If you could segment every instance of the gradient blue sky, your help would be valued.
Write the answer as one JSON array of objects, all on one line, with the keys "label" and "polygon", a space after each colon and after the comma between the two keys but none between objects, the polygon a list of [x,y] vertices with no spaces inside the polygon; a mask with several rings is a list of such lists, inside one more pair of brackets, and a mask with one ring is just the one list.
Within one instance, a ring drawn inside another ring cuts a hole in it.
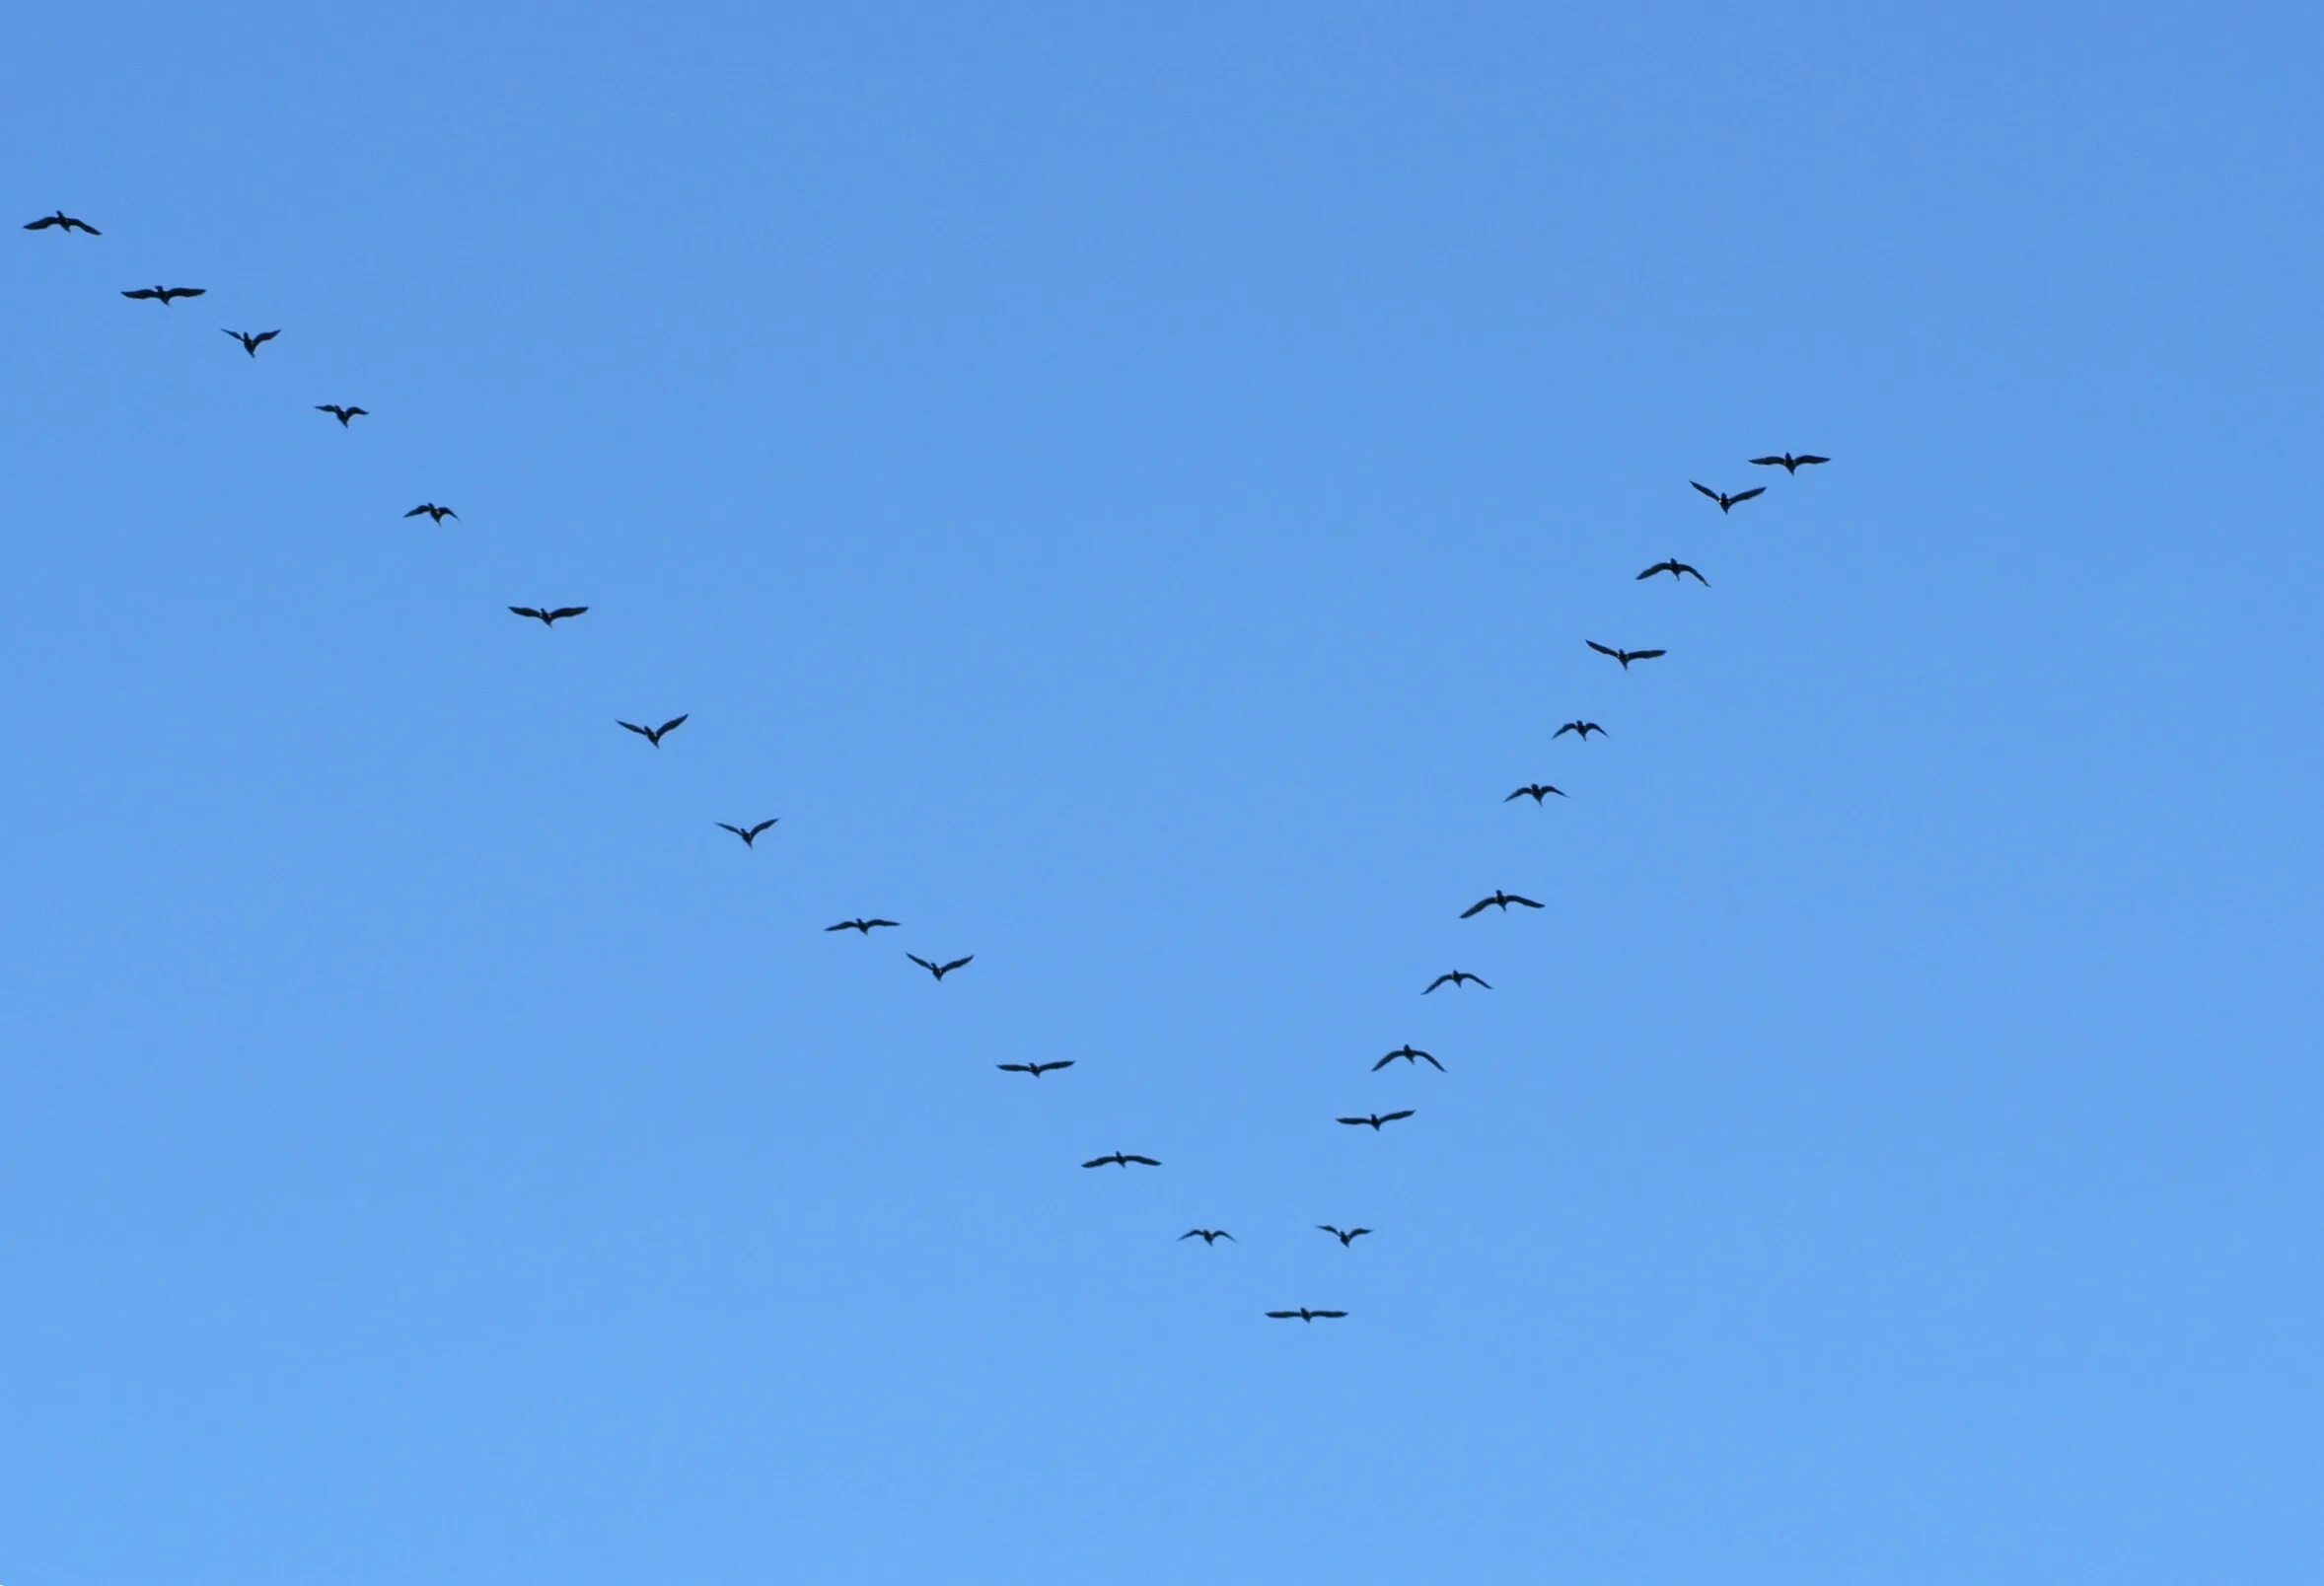
[{"label": "gradient blue sky", "polygon": [[[0,658],[14,685],[0,1108],[0,1581],[16,1586],[689,1581],[2307,1581],[2319,1578],[2317,839],[2318,13],[2311,7],[1452,5],[509,8],[420,4],[181,15],[122,5],[47,6],[11,24],[7,539]],[[1786,447],[1837,459],[1792,480],[1743,462]],[[690,712],[658,755],[613,724]],[[1582,639],[1671,650],[1626,677]],[[1418,1116],[1375,1137],[1331,1117],[1394,1105]],[[1367,1071],[1410,1039],[1451,1072]],[[1456,920],[1496,886],[1550,908]],[[870,942],[819,928],[861,911],[907,922]],[[104,238],[14,231],[61,204]],[[1686,481],[1770,493],[1722,519]],[[155,281],[209,289],[166,310],[116,294]],[[1160,1172],[1079,1171],[1116,1147],[1162,1157]],[[1632,579],[1675,552],[1712,588]],[[589,604],[551,633],[503,607]],[[1539,776],[1572,794],[1546,810],[1500,796]],[[1328,1327],[1263,1321],[1301,1303],[1352,1311]],[[902,953],[977,958],[935,986]],[[753,852],[712,826],[780,815]],[[283,328],[254,362],[217,330]],[[1496,990],[1417,994],[1456,966]],[[994,1062],[1073,1057],[1036,1085]]]}]

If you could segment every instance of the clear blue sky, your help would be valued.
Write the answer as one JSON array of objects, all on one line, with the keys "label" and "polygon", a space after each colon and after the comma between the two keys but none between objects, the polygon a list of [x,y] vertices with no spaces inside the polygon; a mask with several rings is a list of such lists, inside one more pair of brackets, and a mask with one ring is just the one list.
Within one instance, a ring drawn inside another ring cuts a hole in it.
[{"label": "clear blue sky", "polygon": [[[11,1586],[896,1581],[2311,1581],[2322,1577],[2316,1248],[2319,616],[2316,11],[2285,6],[1038,6],[789,8],[268,7],[163,22],[149,6],[43,7],[11,24],[7,540],[0,657],[13,685],[0,1094],[0,1580]],[[1743,460],[1786,448],[1836,459],[1793,479]],[[614,724],[691,712],[658,753]],[[1583,639],[1671,651],[1625,676]],[[1723,518],[1687,481],[1770,490]],[[1497,886],[1550,906],[1456,920]],[[863,911],[906,922],[870,941],[820,927]],[[61,205],[104,237],[15,231]],[[116,294],[156,282],[209,290],[166,309]],[[1368,1069],[1410,1040],[1451,1070]],[[550,633],[503,607],[588,604]],[[1632,578],[1676,553],[1712,587]],[[903,953],[977,960],[935,985]],[[1416,1107],[1378,1136],[1333,1116]],[[753,852],[712,825],[776,817]],[[1496,989],[1418,994],[1456,966]],[[218,328],[283,329],[250,360]],[[1117,1147],[1164,1168],[1080,1172]],[[995,1061],[1075,1060],[1035,1083]],[[1537,776],[1571,798],[1503,804]]]}]

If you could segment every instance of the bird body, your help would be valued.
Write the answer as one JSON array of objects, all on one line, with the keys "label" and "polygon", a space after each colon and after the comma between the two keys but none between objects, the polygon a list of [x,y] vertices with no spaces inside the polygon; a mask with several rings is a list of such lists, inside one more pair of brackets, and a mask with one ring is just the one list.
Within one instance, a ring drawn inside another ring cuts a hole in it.
[{"label": "bird body", "polygon": [[60,210],[25,225],[24,229],[34,231],[59,227],[67,236],[76,229],[94,237],[103,235],[98,229]]},{"label": "bird body", "polygon": [[1025,1073],[1037,1079],[1045,1072],[1075,1066],[1075,1060],[1065,1059],[1046,1062],[1022,1063],[1000,1063],[995,1066],[1002,1071]]},{"label": "bird body", "polygon": [[345,429],[351,424],[352,416],[368,416],[367,411],[359,406],[345,406],[331,403],[316,404],[316,409],[333,415]]},{"label": "bird body", "polygon": [[1458,988],[1466,983],[1474,983],[1486,989],[1491,989],[1490,985],[1481,977],[1468,972],[1456,971],[1441,974],[1425,988],[1423,994],[1431,993],[1440,986],[1449,983]]},{"label": "bird body", "polygon": [[867,937],[874,928],[899,926],[899,922],[883,918],[859,918],[844,920],[826,927],[826,932],[835,932],[853,928]]},{"label": "bird body", "polygon": [[1723,514],[1729,511],[1733,505],[1747,501],[1765,493],[1765,487],[1757,487],[1730,494],[1712,489],[1698,482],[1690,480],[1694,488],[1718,504]]},{"label": "bird body", "polygon": [[1417,1060],[1425,1060],[1440,1072],[1444,1071],[1444,1066],[1431,1053],[1413,1047],[1408,1044],[1395,1050],[1390,1051],[1372,1065],[1372,1071],[1377,1072],[1391,1062],[1400,1058],[1416,1065]]},{"label": "bird body", "polygon": [[1117,1152],[1083,1162],[1082,1167],[1088,1169],[1111,1165],[1126,1166],[1134,1164],[1158,1167],[1162,1165],[1158,1160],[1136,1154]]},{"label": "bird body", "polygon": [[123,291],[121,295],[128,299],[158,301],[166,307],[176,298],[205,295],[207,289],[157,286],[151,288]]},{"label": "bird body", "polygon": [[1333,1225],[1316,1225],[1319,1229],[1335,1236],[1344,1248],[1349,1247],[1354,1238],[1368,1234],[1373,1231],[1362,1226],[1344,1231]]},{"label": "bird body", "polygon": [[1498,906],[1505,914],[1508,907],[1513,904],[1539,909],[1546,906],[1535,901],[1496,889],[1493,895],[1480,901],[1463,911],[1459,917],[1466,919],[1474,916],[1489,907]]},{"label": "bird body", "polygon": [[1576,734],[1582,742],[1587,743],[1590,734],[1606,735],[1606,730],[1594,722],[1575,720],[1562,725],[1553,735],[1553,739],[1571,733]]},{"label": "bird body", "polygon": [[1504,802],[1511,802],[1521,797],[1531,797],[1538,806],[1544,803],[1547,796],[1554,794],[1562,797],[1566,796],[1561,789],[1553,785],[1536,782],[1519,788],[1505,797]]},{"label": "bird body", "polygon": [[1221,1238],[1225,1238],[1231,1242],[1236,1242],[1231,1234],[1224,1230],[1206,1229],[1192,1229],[1179,1237],[1180,1242],[1192,1238],[1200,1237],[1208,1247]]},{"label": "bird body", "polygon": [[1271,1311],[1265,1314],[1271,1319],[1298,1319],[1304,1322],[1311,1322],[1316,1319],[1334,1319],[1345,1317],[1348,1313],[1338,1310],[1313,1310],[1303,1307],[1292,1310]]},{"label": "bird body", "polygon": [[747,829],[739,826],[721,822],[715,824],[722,829],[732,832],[743,840],[747,847],[755,847],[756,837],[763,832],[777,823],[779,818],[772,818],[761,822]]},{"label": "bird body", "polygon": [[1386,1122],[1407,1118],[1415,1115],[1415,1110],[1403,1110],[1384,1114],[1376,1113],[1361,1117],[1340,1117],[1337,1121],[1345,1125],[1368,1125],[1377,1132]]},{"label": "bird body", "polygon": [[524,617],[540,620],[546,626],[552,627],[556,621],[585,613],[590,609],[585,606],[547,609],[543,608],[510,606],[508,610],[512,613]]},{"label": "bird body", "polygon": [[973,962],[974,954],[939,965],[916,955],[908,953],[907,957],[930,973],[939,983],[946,974]]},{"label": "bird body", "polygon": [[1595,641],[1585,640],[1585,644],[1594,651],[1618,660],[1626,672],[1633,661],[1658,658],[1667,654],[1666,650],[1656,649],[1630,651],[1604,645]]},{"label": "bird body", "polygon": [[647,739],[652,746],[658,750],[662,738],[690,719],[686,713],[662,723],[659,727],[648,727],[617,720],[617,725]]},{"label": "bird body", "polygon": [[430,502],[421,504],[406,512],[403,517],[407,519],[424,515],[430,517],[433,523],[440,526],[441,522],[448,517],[457,521],[459,517],[458,513],[452,509]]},{"label": "bird body", "polygon": [[1797,467],[1827,464],[1831,460],[1827,457],[1812,455],[1793,455],[1786,452],[1779,456],[1766,456],[1748,460],[1755,466],[1781,466],[1788,474],[1795,474]]},{"label": "bird body", "polygon": [[1707,581],[1696,568],[1673,557],[1658,563],[1636,575],[1636,580],[1642,581],[1665,572],[1672,574],[1675,582],[1683,583],[1685,577],[1691,576],[1707,588]]},{"label": "bird body", "polygon": [[226,333],[240,342],[251,357],[254,358],[259,345],[280,335],[279,328],[254,334],[249,332],[223,329],[221,333]]}]

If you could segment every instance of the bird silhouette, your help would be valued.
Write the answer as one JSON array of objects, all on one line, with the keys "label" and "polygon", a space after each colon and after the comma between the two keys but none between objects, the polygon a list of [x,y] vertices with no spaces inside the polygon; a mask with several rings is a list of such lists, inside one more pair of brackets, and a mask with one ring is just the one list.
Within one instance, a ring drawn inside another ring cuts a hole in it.
[{"label": "bird silhouette", "polygon": [[333,415],[346,429],[351,423],[352,416],[368,416],[367,411],[359,406],[342,406],[337,403],[316,404],[316,409]]},{"label": "bird silhouette", "polygon": [[459,517],[458,513],[452,509],[429,502],[413,507],[402,516],[407,519],[424,515],[430,517],[433,523],[440,526],[441,522],[448,517],[457,521]]},{"label": "bird silhouette", "polygon": [[1681,562],[1674,557],[1658,563],[1636,575],[1636,580],[1641,581],[1666,572],[1672,575],[1675,582],[1683,582],[1685,577],[1691,576],[1707,588],[1707,580],[1692,565]]},{"label": "bird silhouette", "polygon": [[772,818],[759,823],[747,829],[734,825],[722,822],[715,823],[718,827],[735,834],[743,840],[747,846],[755,846],[756,837],[776,824],[779,818]]},{"label": "bird silhouette", "polygon": [[1395,1050],[1390,1051],[1372,1065],[1372,1071],[1377,1072],[1393,1061],[1400,1058],[1416,1065],[1417,1060],[1425,1060],[1440,1072],[1444,1071],[1444,1065],[1428,1052],[1413,1047],[1408,1044]]},{"label": "bird silhouette", "polygon": [[1474,983],[1487,989],[1491,989],[1490,985],[1481,977],[1467,972],[1455,971],[1437,976],[1424,990],[1423,994],[1431,993],[1440,986],[1451,982],[1457,989],[1465,983]]},{"label": "bird silhouette", "polygon": [[512,606],[507,609],[512,613],[524,617],[540,620],[546,626],[552,627],[556,621],[585,613],[590,609],[584,606],[549,609]]},{"label": "bird silhouette", "polygon": [[1546,906],[1537,901],[1496,889],[1495,894],[1480,901],[1463,911],[1459,917],[1464,919],[1472,917],[1489,907],[1498,907],[1504,912],[1512,904],[1538,909]]},{"label": "bird silhouette", "polygon": [[1000,1063],[995,1066],[1002,1071],[1025,1073],[1037,1079],[1045,1072],[1075,1066],[1075,1060],[1065,1059],[1046,1062],[1024,1063]]},{"label": "bird silhouette", "polygon": [[278,336],[280,329],[273,329],[255,334],[224,328],[221,333],[226,333],[240,342],[251,357],[254,358],[259,345]]},{"label": "bird silhouette", "polygon": [[1504,802],[1511,802],[1518,798],[1530,796],[1538,806],[1544,803],[1548,795],[1566,796],[1562,790],[1553,785],[1536,782],[1519,788],[1505,797]]},{"label": "bird silhouette", "polygon": [[1662,649],[1629,651],[1603,645],[1595,641],[1584,641],[1593,650],[1618,660],[1626,672],[1633,661],[1663,657],[1667,652]]},{"label": "bird silhouette", "polygon": [[1766,456],[1748,460],[1756,466],[1779,466],[1785,469],[1787,474],[1795,474],[1797,467],[1827,464],[1831,460],[1827,457],[1812,455],[1794,455],[1787,453],[1778,456]]},{"label": "bird silhouette", "polygon": [[1571,733],[1576,734],[1582,742],[1586,743],[1590,734],[1606,735],[1606,731],[1598,723],[1575,720],[1562,725],[1553,735],[1553,739]]},{"label": "bird silhouette", "polygon": [[1354,1239],[1372,1232],[1369,1228],[1359,1227],[1344,1231],[1333,1225],[1316,1225],[1319,1229],[1335,1236],[1342,1244],[1344,1248],[1349,1247]]},{"label": "bird silhouette", "polygon": [[68,235],[76,229],[92,236],[103,235],[98,229],[59,210],[52,215],[44,216],[25,225],[25,230],[37,231],[52,228],[60,228]]},{"label": "bird silhouette", "polygon": [[1338,1122],[1347,1125],[1369,1125],[1377,1132],[1386,1122],[1402,1119],[1415,1116],[1415,1110],[1403,1110],[1384,1114],[1372,1114],[1361,1117],[1344,1117],[1337,1118]]},{"label": "bird silhouette", "polygon": [[166,306],[176,298],[205,295],[207,289],[176,287],[164,287],[158,285],[152,288],[124,291],[120,295],[133,300],[155,300]]},{"label": "bird silhouette", "polygon": [[1136,1154],[1117,1152],[1083,1162],[1082,1167],[1088,1169],[1111,1165],[1127,1166],[1133,1164],[1160,1167],[1161,1163],[1156,1159]]},{"label": "bird silhouette", "polygon": [[1304,1307],[1292,1310],[1271,1311],[1265,1314],[1271,1319],[1296,1319],[1310,1323],[1316,1319],[1336,1319],[1345,1317],[1348,1313],[1339,1310],[1312,1310]]},{"label": "bird silhouette", "polygon": [[1723,515],[1734,505],[1754,498],[1765,493],[1765,487],[1756,487],[1731,494],[1713,490],[1698,482],[1690,480],[1694,488],[1719,505]]},{"label": "bird silhouette", "polygon": [[658,750],[662,738],[689,719],[688,715],[683,714],[665,722],[658,727],[652,728],[617,720],[617,725],[647,739],[651,745]]},{"label": "bird silhouette", "polygon": [[1178,1238],[1182,1242],[1186,1239],[1200,1237],[1207,1246],[1213,1245],[1219,1239],[1224,1238],[1232,1242],[1236,1242],[1231,1234],[1224,1230],[1204,1229],[1191,1229]]},{"label": "bird silhouette", "polygon": [[965,966],[973,961],[973,955],[939,965],[908,952],[908,958],[929,972],[939,983],[946,974]]},{"label": "bird silhouette", "polygon": [[846,920],[825,927],[827,932],[835,932],[853,929],[867,937],[874,928],[887,927],[897,927],[900,922],[882,918],[858,918]]}]

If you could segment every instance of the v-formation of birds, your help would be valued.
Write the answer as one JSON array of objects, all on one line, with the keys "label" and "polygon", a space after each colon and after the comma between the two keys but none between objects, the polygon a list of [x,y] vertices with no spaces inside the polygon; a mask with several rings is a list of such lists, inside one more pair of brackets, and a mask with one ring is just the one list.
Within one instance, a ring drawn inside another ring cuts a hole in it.
[{"label": "v-formation of birds", "polygon": [[[1542,911],[1542,902],[1498,889],[1460,911],[1459,918],[1472,919],[1491,909],[1505,915],[1513,907]],[[1709,581],[1694,566],[1672,555],[1634,575],[1637,582],[1668,574],[1674,584],[1695,583],[1707,589]],[[589,613],[589,606],[508,606],[508,612],[548,627]],[[121,291],[123,298],[169,306],[176,300],[205,296],[206,288],[160,285]],[[1447,1069],[1434,1055],[1406,1043],[1369,1065],[1375,1074],[1401,1060],[1412,1070],[1423,1062],[1440,1074]],[[1416,1108],[1336,1117],[1336,1123],[1381,1133],[1386,1125],[1416,1117]],[[104,236],[98,228],[61,210],[27,223],[25,230]],[[1588,649],[1615,660],[1626,674],[1634,663],[1664,658],[1663,648],[1631,649],[1585,639]],[[1690,479],[1691,487],[1716,504],[1722,515],[1767,493],[1764,485],[1728,493]],[[616,724],[660,750],[666,737],[690,719],[685,712],[652,726],[618,719]],[[938,983],[975,962],[975,954],[937,961],[908,951],[905,957]],[[1801,468],[1828,464],[1827,456],[1785,453],[1749,458],[1751,466],[1780,468],[1791,477]],[[1081,1162],[1084,1169],[1163,1166],[1155,1157],[1118,1150]],[[1035,1079],[1075,1067],[1073,1059],[996,1063],[998,1070]],[[894,919],[859,915],[823,927],[825,933],[856,932],[868,940],[874,930],[903,927]],[[1467,970],[1452,970],[1436,975],[1422,990],[1491,988],[1491,983]],[[747,824],[712,823],[750,847],[779,823],[775,817]],[[1345,1310],[1300,1307],[1266,1311],[1267,1319],[1311,1321],[1345,1318]],[[1528,797],[1539,808],[1549,796],[1568,797],[1562,789],[1537,779],[1504,796],[1504,804]],[[1581,745],[1607,732],[1598,722],[1576,718],[1557,727],[1552,740],[1572,734]],[[224,329],[253,360],[261,346],[282,334],[278,327],[256,332]],[[326,402],[313,405],[347,429],[355,417],[371,415],[359,405]],[[436,527],[460,514],[430,500],[403,512],[404,519],[427,516]],[[1224,1229],[1198,1227],[1176,1236],[1179,1242],[1199,1238],[1207,1248],[1236,1237]],[[1373,1229],[1319,1224],[1314,1226],[1336,1239],[1344,1250]]]}]

